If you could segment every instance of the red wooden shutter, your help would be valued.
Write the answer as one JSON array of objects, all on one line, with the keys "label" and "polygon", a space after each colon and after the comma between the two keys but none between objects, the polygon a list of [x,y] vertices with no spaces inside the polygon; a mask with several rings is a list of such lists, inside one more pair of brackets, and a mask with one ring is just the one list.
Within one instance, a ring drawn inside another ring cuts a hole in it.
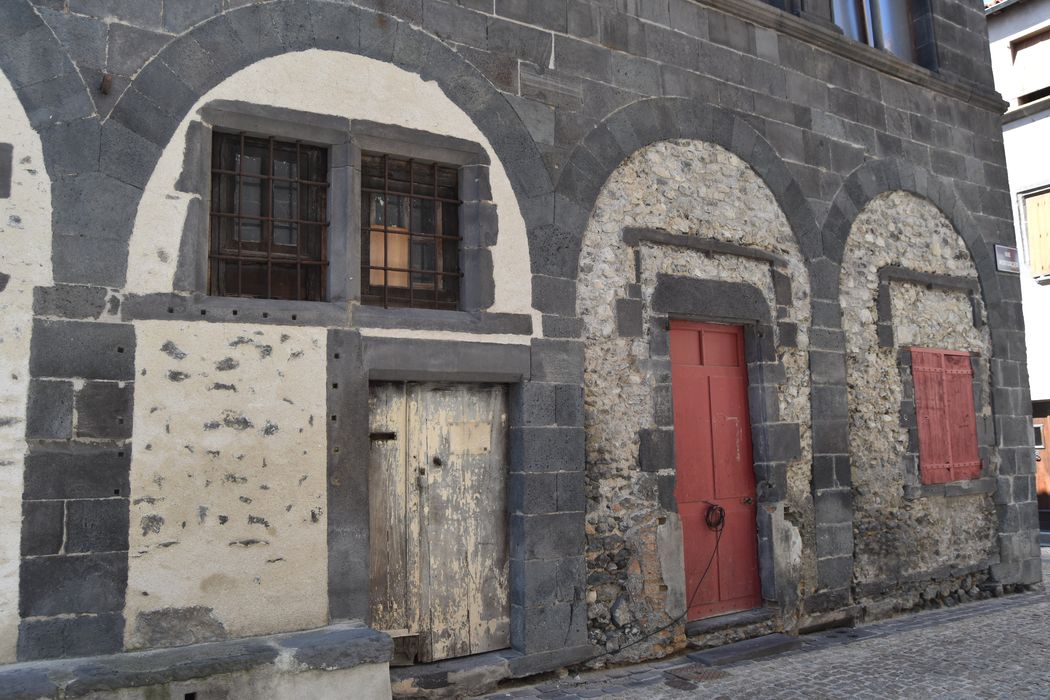
[{"label": "red wooden shutter", "polygon": [[943,354],[945,395],[948,409],[947,417],[948,421],[950,451],[952,458],[952,481],[980,477],[982,467],[977,443],[975,411],[973,392],[973,374],[970,355],[966,353],[947,353]]},{"label": "red wooden shutter", "polygon": [[935,351],[912,348],[912,365],[919,443],[921,479],[923,483],[944,483],[951,480],[951,459],[947,434],[947,421],[941,367],[941,354]]},{"label": "red wooden shutter", "polygon": [[930,484],[976,478],[980,476],[981,465],[976,436],[976,423],[972,387],[973,375],[969,353],[950,351],[913,348],[911,352],[919,443],[919,454],[921,481]]}]

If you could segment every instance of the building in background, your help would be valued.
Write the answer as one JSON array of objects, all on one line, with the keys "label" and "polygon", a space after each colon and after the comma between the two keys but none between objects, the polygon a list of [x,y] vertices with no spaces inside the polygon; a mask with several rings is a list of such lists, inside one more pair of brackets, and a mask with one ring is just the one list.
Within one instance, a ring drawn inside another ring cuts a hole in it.
[{"label": "building in background", "polygon": [[1050,431],[1050,0],[1004,0],[986,6],[992,65],[996,88],[1010,105],[1003,118],[1003,138],[1009,177],[1021,271],[1021,285],[1033,418],[1033,428],[1037,459],[1037,484],[1041,531],[1050,531],[1050,452],[1045,447]]}]

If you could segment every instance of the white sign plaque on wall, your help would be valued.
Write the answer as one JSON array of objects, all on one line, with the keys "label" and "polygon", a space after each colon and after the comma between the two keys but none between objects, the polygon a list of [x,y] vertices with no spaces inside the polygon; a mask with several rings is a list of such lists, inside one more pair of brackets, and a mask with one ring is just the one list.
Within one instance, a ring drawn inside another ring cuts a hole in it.
[{"label": "white sign plaque on wall", "polygon": [[1018,252],[1017,248],[996,244],[995,249],[996,264],[998,272],[1019,273],[1020,271]]}]

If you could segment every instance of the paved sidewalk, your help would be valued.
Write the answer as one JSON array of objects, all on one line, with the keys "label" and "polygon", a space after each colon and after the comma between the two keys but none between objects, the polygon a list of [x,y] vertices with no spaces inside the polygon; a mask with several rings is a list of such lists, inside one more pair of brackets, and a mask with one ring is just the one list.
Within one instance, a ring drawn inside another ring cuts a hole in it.
[{"label": "paved sidewalk", "polygon": [[[1036,591],[910,615],[849,630],[836,630],[803,637],[803,648],[769,658],[710,669],[682,656],[661,662],[588,673],[530,686],[505,689],[487,698],[548,698],[562,700],[599,697],[622,699],[668,700],[683,698],[920,698],[924,700],[970,698],[1050,698],[1050,594]],[[1044,579],[1050,580],[1050,548],[1043,548]]]}]

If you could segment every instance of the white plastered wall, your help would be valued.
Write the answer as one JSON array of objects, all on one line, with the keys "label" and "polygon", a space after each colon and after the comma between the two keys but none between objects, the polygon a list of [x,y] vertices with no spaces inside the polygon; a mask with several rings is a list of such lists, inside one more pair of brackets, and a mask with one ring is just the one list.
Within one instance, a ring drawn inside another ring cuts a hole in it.
[{"label": "white plastered wall", "polygon": [[1050,400],[1050,311],[1050,285],[1039,285],[1031,273],[1027,235],[1022,225],[1024,215],[1022,193],[1037,187],[1050,186],[1050,169],[1046,156],[1050,151],[1050,105],[1044,112],[1007,124],[1004,130],[1004,142],[1012,196],[1014,203],[1016,244],[1021,254],[1021,270],[1020,277],[1031,395],[1033,401]]},{"label": "white plastered wall", "polygon": [[39,137],[33,130],[14,90],[4,75],[0,72],[0,141],[13,144],[13,167],[10,199],[0,199],[0,272],[10,276],[5,290],[0,293],[0,662],[14,662],[19,622],[18,587],[24,456],[26,449],[25,432],[32,311],[33,287],[51,285],[51,190]]},{"label": "white plastered wall", "polygon": [[326,329],[171,321],[137,322],[136,385],[132,466],[128,588],[125,609],[127,648],[173,645],[321,626],[327,623],[326,402]]},{"label": "white plastered wall", "polygon": [[[181,172],[187,128],[202,106],[214,100],[236,100],[315,113],[385,123],[473,141],[482,145],[491,160],[490,177],[493,199],[498,211],[499,239],[492,251],[496,300],[489,311],[532,314],[537,331],[541,326],[540,318],[531,307],[531,274],[525,223],[506,172],[490,143],[465,112],[453,103],[436,84],[390,64],[351,54],[313,49],[264,59],[238,72],[204,95],[181,123],[163,153],[142,197],[130,245],[127,287],[129,293],[170,292],[177,263],[180,236],[191,195],[176,191],[175,184]],[[405,331],[367,330],[365,334],[390,336],[477,340],[466,334]],[[484,336],[486,342],[523,342],[522,337]]]}]

